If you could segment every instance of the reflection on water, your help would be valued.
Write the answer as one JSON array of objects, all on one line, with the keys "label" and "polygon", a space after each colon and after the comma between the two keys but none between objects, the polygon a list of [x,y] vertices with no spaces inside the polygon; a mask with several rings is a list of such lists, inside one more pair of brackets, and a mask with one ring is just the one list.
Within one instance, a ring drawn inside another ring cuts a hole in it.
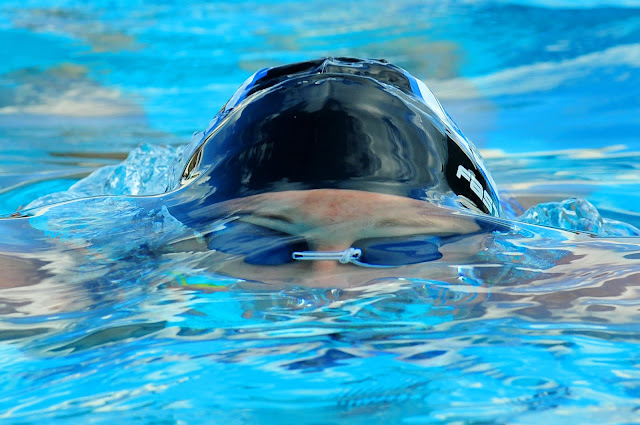
[{"label": "reflection on water", "polygon": [[[505,198],[514,197],[511,218],[536,204],[575,197],[588,199],[605,219],[621,220],[640,228],[637,139],[640,14],[634,2],[459,2],[331,3],[303,2],[162,2],[133,6],[128,2],[28,2],[8,0],[0,4],[0,45],[5,53],[0,68],[0,213],[3,217],[27,205],[44,208],[39,216],[0,221],[0,417],[4,423],[223,423],[227,424],[492,423],[630,423],[637,420],[640,396],[638,327],[640,246],[634,238],[599,238],[508,221],[506,229],[477,236],[455,261],[447,258],[415,268],[358,272],[362,285],[329,289],[295,285],[267,285],[221,275],[217,267],[230,259],[202,249],[202,237],[172,218],[166,209],[122,196],[76,200],[91,195],[154,194],[170,186],[171,163],[194,130],[202,129],[241,81],[258,68],[327,55],[382,56],[425,79],[466,134],[478,143]],[[55,200],[73,202],[49,208],[44,205]]]},{"label": "reflection on water", "polygon": [[[516,267],[510,274],[540,278],[527,283],[497,284],[468,279],[450,282],[424,280],[384,279],[352,290],[248,290],[240,286],[221,292],[184,290],[160,275],[162,268],[148,258],[137,267],[138,279],[113,271],[110,290],[76,291],[71,310],[45,315],[5,315],[2,322],[4,345],[2,362],[13,371],[5,379],[3,405],[15,419],[36,415],[54,417],[89,414],[117,418],[136,409],[142,422],[179,415],[189,417],[189,410],[202,403],[220,418],[235,423],[271,423],[277,411],[290,410],[290,422],[317,423],[307,413],[333,421],[364,421],[372,415],[384,415],[385,420],[415,417],[416,421],[464,420],[470,416],[502,421],[534,419],[538,413],[566,412],[585,421],[594,414],[607,415],[613,402],[621,418],[633,411],[637,379],[635,351],[638,295],[634,288],[636,260],[621,260],[604,272],[599,264],[565,273],[571,262],[546,269],[547,276]],[[577,262],[589,257],[602,258],[602,252],[588,244],[577,244],[571,257]],[[638,248],[606,241],[606,249],[639,256]],[[237,411],[247,412],[242,421],[233,417]],[[141,381],[131,382],[131,374],[140,374]],[[611,267],[612,258],[600,259]]]}]

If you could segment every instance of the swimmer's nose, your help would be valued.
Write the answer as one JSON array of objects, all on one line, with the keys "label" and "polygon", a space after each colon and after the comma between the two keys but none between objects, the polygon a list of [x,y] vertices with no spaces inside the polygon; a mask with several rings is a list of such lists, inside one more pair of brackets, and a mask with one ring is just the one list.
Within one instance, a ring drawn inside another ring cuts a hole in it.
[{"label": "swimmer's nose", "polygon": [[[311,273],[316,277],[325,279],[333,277],[335,275],[339,274],[341,267],[344,269],[345,265],[336,260],[315,260],[311,262]],[[312,245],[312,250],[320,252],[341,252],[350,248],[350,245],[343,243],[316,243]]]}]

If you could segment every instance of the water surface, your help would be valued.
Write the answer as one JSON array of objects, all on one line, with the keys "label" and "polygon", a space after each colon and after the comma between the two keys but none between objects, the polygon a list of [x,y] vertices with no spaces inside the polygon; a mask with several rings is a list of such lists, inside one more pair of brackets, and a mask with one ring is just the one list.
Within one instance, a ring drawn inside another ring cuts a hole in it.
[{"label": "water surface", "polygon": [[[487,250],[463,264],[435,264],[412,278],[396,273],[356,289],[260,288],[209,271],[209,253],[158,255],[167,241],[189,232],[162,208],[142,209],[127,196],[93,198],[28,219],[2,220],[3,255],[30,250],[23,266],[2,267],[3,273],[22,283],[0,287],[0,415],[4,423],[223,423],[228,424],[407,423],[637,423],[640,394],[638,323],[640,246],[634,238],[597,238],[517,223],[511,233],[487,237]],[[7,215],[43,196],[63,191],[101,166],[111,166],[80,185],[83,193],[137,194],[162,192],[167,168],[194,131],[202,130],[246,76],[260,68],[327,55],[387,58],[426,81],[464,132],[481,149],[504,197],[516,196],[523,208],[575,196],[590,201],[604,217],[640,226],[639,150],[640,5],[632,1],[548,2],[544,1],[450,2],[339,2],[102,2],[6,1],[0,7],[0,44],[5,55],[0,64],[0,214]]]}]

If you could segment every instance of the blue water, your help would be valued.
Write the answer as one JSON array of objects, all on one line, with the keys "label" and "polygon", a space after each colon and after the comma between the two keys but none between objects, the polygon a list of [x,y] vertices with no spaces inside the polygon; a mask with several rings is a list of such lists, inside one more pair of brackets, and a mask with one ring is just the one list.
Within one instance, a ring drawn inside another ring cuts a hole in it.
[{"label": "blue water", "polygon": [[[627,424],[640,422],[640,374],[639,307],[640,245],[636,239],[606,237],[640,228],[640,85],[640,1],[571,1],[379,2],[237,2],[23,1],[4,0],[0,12],[0,216],[54,200],[84,199],[44,211],[35,217],[0,220],[0,419],[6,424],[43,423],[405,424],[584,423]],[[509,208],[511,233],[487,237],[466,262],[433,264],[419,276],[390,273],[356,288],[316,289],[304,285],[256,286],[213,272],[208,252],[166,254],[161,248],[190,232],[161,206],[144,210],[128,195],[159,194],[171,186],[169,171],[193,132],[202,129],[245,78],[259,68],[328,55],[386,58],[425,80],[466,135],[479,146]],[[582,235],[539,226],[535,223],[589,231]],[[5,258],[19,253],[24,263],[7,265]],[[121,196],[85,198],[98,193]]]}]

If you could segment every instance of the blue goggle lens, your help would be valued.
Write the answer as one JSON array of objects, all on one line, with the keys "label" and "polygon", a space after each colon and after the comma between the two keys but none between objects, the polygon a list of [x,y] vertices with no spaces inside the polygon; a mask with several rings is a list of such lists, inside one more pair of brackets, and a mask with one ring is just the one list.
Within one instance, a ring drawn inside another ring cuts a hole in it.
[{"label": "blue goggle lens", "polygon": [[[208,248],[231,255],[243,256],[246,264],[266,266],[284,265],[294,261],[294,253],[309,253],[309,247],[304,238],[294,236],[274,230],[242,222],[233,222],[227,224],[225,229],[208,235]],[[442,258],[439,248],[447,239],[425,235],[414,236],[385,238],[373,238],[358,240],[351,245],[361,252],[354,263],[362,265],[389,267],[408,265],[433,261]]]}]

